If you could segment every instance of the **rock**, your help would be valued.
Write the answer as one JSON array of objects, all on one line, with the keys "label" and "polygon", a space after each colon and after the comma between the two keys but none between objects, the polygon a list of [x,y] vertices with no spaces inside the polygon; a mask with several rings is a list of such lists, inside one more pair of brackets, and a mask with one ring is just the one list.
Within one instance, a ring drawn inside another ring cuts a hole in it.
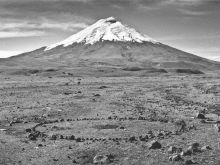
[{"label": "rock", "polygon": [[43,145],[42,144],[38,144],[38,147],[43,147]]},{"label": "rock", "polygon": [[38,134],[36,133],[30,133],[28,136],[29,139],[33,141],[37,140]]},{"label": "rock", "polygon": [[82,140],[79,136],[77,139],[76,137],[76,142],[82,142]]},{"label": "rock", "polygon": [[187,160],[183,163],[186,165],[197,164],[197,163],[191,160]]},{"label": "rock", "polygon": [[96,155],[93,159],[93,163],[96,164],[100,164],[109,162],[108,161],[108,156],[104,155]]},{"label": "rock", "polygon": [[210,146],[206,145],[207,146],[203,146],[201,149],[201,151],[212,150],[212,148]]},{"label": "rock", "polygon": [[103,86],[99,87],[99,89],[104,89],[109,87],[106,86]]},{"label": "rock", "polygon": [[199,123],[204,123],[202,124],[207,123],[207,121],[203,119],[199,121],[201,122]]},{"label": "rock", "polygon": [[100,97],[102,95],[98,94],[94,94],[94,97]]},{"label": "rock", "polygon": [[194,148],[198,148],[200,144],[196,142],[194,143],[193,143],[190,145]]},{"label": "rock", "polygon": [[26,132],[31,133],[33,131],[31,130],[33,129],[29,128],[25,130]]},{"label": "rock", "polygon": [[191,150],[193,152],[191,153],[198,152],[200,151],[198,147],[199,147],[199,143],[192,143],[187,149],[187,150]]},{"label": "rock", "polygon": [[71,135],[69,139],[71,140],[75,140],[75,136],[73,135]]},{"label": "rock", "polygon": [[152,141],[148,143],[148,148],[151,149],[159,149],[163,146],[157,141],[155,140]]},{"label": "rock", "polygon": [[57,140],[57,135],[52,135],[50,138],[50,140]]},{"label": "rock", "polygon": [[139,136],[140,141],[148,141],[149,138],[147,134],[146,136]]},{"label": "rock", "polygon": [[64,92],[64,95],[71,95],[73,93],[71,92]]},{"label": "rock", "polygon": [[196,118],[201,119],[206,119],[205,115],[201,113],[198,113],[196,116]]},{"label": "rock", "polygon": [[72,163],[77,163],[77,161],[75,160],[73,160]]},{"label": "rock", "polygon": [[177,148],[176,147],[170,146],[168,149],[168,153],[172,154],[177,152]]},{"label": "rock", "polygon": [[178,155],[174,155],[169,157],[169,161],[182,161],[183,160],[180,154],[176,154]]},{"label": "rock", "polygon": [[192,155],[193,151],[192,153],[192,150],[188,150],[188,149],[185,151],[183,151],[179,154],[182,156],[188,156]]},{"label": "rock", "polygon": [[197,152],[201,152],[199,148],[197,147],[199,147],[199,143],[192,143],[186,150],[181,152],[180,155],[183,156],[188,156],[192,155],[192,154]]},{"label": "rock", "polygon": [[164,137],[164,133],[160,131],[160,132],[157,133],[156,137]]},{"label": "rock", "polygon": [[178,134],[180,132],[185,132],[187,125],[185,121],[186,120],[180,119],[179,119],[175,121],[174,124],[176,128],[176,134]]},{"label": "rock", "polygon": [[196,130],[197,129],[195,125],[190,125],[188,128],[188,130]]},{"label": "rock", "polygon": [[65,120],[64,119],[60,119],[60,122],[64,122]]},{"label": "rock", "polygon": [[66,136],[66,140],[75,140],[75,136],[73,135],[69,135],[71,136]]},{"label": "rock", "polygon": [[214,129],[215,127],[216,132],[220,132],[220,126],[217,122],[217,124],[214,124]]},{"label": "rock", "polygon": [[137,141],[135,137],[133,136],[129,138],[129,141],[132,142]]}]

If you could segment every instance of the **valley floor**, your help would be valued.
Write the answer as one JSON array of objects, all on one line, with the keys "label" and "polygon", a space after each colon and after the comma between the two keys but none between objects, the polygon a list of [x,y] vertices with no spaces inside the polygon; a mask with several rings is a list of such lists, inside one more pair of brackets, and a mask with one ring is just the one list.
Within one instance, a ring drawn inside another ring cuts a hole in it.
[{"label": "valley floor", "polygon": [[[36,165],[93,164],[111,164],[156,165],[197,163],[203,165],[216,165],[220,164],[220,132],[213,126],[220,121],[220,76],[202,75],[193,76],[189,75],[167,75],[144,77],[91,78],[63,77],[44,77],[35,75],[27,76],[16,76],[0,75],[0,164]],[[186,153],[187,149],[193,143],[198,143],[197,149],[190,153]],[[202,114],[198,117],[198,112]],[[173,156],[177,156],[176,160]],[[156,143],[151,144],[152,141]]]}]

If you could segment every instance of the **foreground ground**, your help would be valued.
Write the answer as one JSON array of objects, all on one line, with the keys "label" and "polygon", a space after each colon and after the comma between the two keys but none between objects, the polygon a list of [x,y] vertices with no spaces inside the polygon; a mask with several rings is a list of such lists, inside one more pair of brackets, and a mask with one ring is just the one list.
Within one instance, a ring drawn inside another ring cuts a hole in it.
[{"label": "foreground ground", "polygon": [[[0,75],[0,164],[38,165],[75,164],[91,164],[103,162],[103,164],[139,164],[150,165],[181,164],[194,163],[203,165],[220,164],[220,134],[213,125],[220,120],[218,116],[220,114],[220,76],[206,75],[199,75],[195,76],[189,75],[170,76],[172,75],[152,76],[140,78],[135,77],[111,78],[82,78],[61,76],[43,77],[35,74],[28,76],[16,76]],[[177,155],[188,148],[193,143],[199,143],[198,150],[190,154],[182,155],[180,159],[170,161],[168,157]],[[197,113],[200,112],[205,115],[206,119],[197,119]],[[154,139],[162,145],[151,146],[150,144]],[[180,151],[167,151],[172,147],[179,148]],[[201,150],[202,147],[207,145],[211,148]],[[177,124],[181,119],[184,124]]]}]

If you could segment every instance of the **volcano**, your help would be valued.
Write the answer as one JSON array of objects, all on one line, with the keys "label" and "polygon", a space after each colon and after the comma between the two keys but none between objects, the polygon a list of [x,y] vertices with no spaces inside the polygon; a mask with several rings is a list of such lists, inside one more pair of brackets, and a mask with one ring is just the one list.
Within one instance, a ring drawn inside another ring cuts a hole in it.
[{"label": "volcano", "polygon": [[163,44],[153,39],[147,35],[140,33],[133,28],[123,24],[120,21],[113,17],[109,17],[98,21],[92,25],[62,41],[46,47],[43,47],[39,49],[6,59],[0,61],[1,68],[14,69],[32,69],[44,70],[52,67],[55,70],[67,70],[72,71],[74,75],[81,76],[79,75],[112,76],[146,75],[149,73],[169,73],[167,72],[198,74],[215,71],[220,69],[220,63],[203,58],[171,47]]}]

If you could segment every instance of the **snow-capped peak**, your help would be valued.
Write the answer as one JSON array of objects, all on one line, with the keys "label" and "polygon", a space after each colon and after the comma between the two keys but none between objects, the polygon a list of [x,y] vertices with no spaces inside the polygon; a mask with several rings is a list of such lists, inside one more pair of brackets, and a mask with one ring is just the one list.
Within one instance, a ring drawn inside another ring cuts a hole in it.
[{"label": "snow-capped peak", "polygon": [[47,47],[45,50],[49,50],[54,48],[58,46],[62,46],[66,47],[75,43],[79,43],[90,44],[92,45],[100,41],[111,41],[132,42],[136,42],[140,43],[147,42],[157,43],[156,41],[146,35],[142,34],[138,32],[134,29],[127,26],[123,24],[113,17],[109,17],[109,18],[99,20],[94,24],[88,27],[74,35],[73,35],[66,39],[60,42]]}]

